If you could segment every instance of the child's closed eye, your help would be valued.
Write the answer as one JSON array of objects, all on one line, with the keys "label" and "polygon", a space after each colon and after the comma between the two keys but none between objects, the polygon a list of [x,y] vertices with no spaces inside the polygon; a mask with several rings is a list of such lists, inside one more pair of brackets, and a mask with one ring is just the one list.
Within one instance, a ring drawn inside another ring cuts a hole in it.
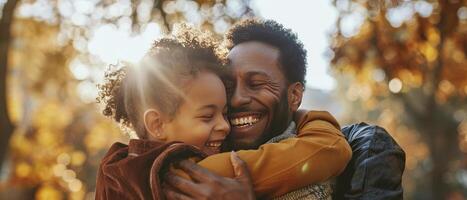
[{"label": "child's closed eye", "polygon": [[197,118],[199,118],[203,121],[208,122],[212,120],[214,116],[213,114],[205,114],[207,115],[202,115]]}]

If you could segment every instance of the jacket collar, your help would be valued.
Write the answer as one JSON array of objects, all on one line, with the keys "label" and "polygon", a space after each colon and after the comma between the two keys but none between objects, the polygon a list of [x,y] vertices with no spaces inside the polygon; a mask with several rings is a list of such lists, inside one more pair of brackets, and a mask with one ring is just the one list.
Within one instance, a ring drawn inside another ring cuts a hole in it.
[{"label": "jacket collar", "polygon": [[165,143],[161,141],[155,141],[144,139],[132,139],[129,141],[128,154],[130,156],[137,156],[145,153],[157,147],[164,145]]}]

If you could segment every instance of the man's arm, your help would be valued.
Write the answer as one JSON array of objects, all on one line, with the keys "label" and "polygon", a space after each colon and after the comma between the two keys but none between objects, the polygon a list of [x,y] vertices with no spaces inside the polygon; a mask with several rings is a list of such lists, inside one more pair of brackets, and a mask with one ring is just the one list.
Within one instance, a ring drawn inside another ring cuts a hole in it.
[{"label": "man's arm", "polygon": [[[188,160],[181,161],[179,164],[179,168],[183,169],[188,175],[196,181],[196,183],[169,173],[165,179],[165,185],[163,189],[167,199],[181,200],[202,199],[212,199],[235,200],[241,199],[248,200],[254,200],[255,198],[250,174],[244,161],[241,160],[235,152],[230,152],[230,158],[235,175],[235,177],[233,178],[220,177]],[[183,191],[183,193],[178,192],[176,190]]]},{"label": "man's arm", "polygon": [[332,197],[335,199],[403,199],[402,175],[404,171],[405,161],[405,152],[385,129],[381,127],[364,123],[349,125],[342,130],[353,150],[354,154],[345,171],[341,174],[337,180],[335,195]]}]

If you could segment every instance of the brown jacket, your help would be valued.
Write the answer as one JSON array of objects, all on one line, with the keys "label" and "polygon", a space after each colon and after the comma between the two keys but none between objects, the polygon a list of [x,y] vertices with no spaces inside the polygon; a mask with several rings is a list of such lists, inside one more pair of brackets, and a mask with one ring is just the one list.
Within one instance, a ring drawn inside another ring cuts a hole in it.
[{"label": "brown jacket", "polygon": [[[275,197],[311,184],[325,181],[338,175],[343,171],[351,157],[351,149],[340,131],[340,127],[334,118],[327,112],[311,111],[299,122],[297,137],[283,140],[278,143],[262,145],[258,150],[244,150],[237,153],[246,162],[252,176],[256,197],[268,198]],[[114,144],[102,161],[98,174],[96,193],[96,199],[163,199],[160,190],[159,174],[164,174],[166,164],[176,159],[192,157],[202,158],[206,156],[192,146],[180,143],[170,143],[166,144],[142,140],[131,140],[129,146],[119,143]],[[234,176],[229,153],[222,153],[210,156],[199,162],[200,165],[222,176],[230,177]]]},{"label": "brown jacket", "polygon": [[159,175],[163,174],[166,170],[167,164],[177,159],[184,159],[193,157],[204,158],[206,155],[193,146],[181,143],[173,142],[165,144],[157,141],[141,140],[130,140],[129,145],[118,143],[113,144],[106,155],[101,162],[97,176],[96,193],[95,199],[100,200],[145,199],[165,199],[161,189],[160,180]]}]

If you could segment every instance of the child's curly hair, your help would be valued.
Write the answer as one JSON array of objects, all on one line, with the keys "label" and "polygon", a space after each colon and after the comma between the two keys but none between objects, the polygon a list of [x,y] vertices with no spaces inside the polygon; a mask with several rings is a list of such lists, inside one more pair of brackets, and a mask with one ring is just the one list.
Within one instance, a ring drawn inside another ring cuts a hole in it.
[{"label": "child's curly hair", "polygon": [[124,62],[121,66],[111,65],[105,74],[105,80],[103,84],[98,85],[99,93],[97,101],[104,104],[103,114],[112,118],[126,127],[134,130],[140,139],[147,137],[142,117],[145,109],[151,107],[155,107],[173,119],[179,106],[184,100],[183,93],[183,89],[188,83],[192,79],[202,70],[207,70],[221,76],[225,76],[223,65],[217,53],[218,41],[213,37],[207,33],[193,28],[184,24],[180,24],[171,35],[155,41],[151,48],[144,57],[142,62],[137,65],[132,65]]}]

